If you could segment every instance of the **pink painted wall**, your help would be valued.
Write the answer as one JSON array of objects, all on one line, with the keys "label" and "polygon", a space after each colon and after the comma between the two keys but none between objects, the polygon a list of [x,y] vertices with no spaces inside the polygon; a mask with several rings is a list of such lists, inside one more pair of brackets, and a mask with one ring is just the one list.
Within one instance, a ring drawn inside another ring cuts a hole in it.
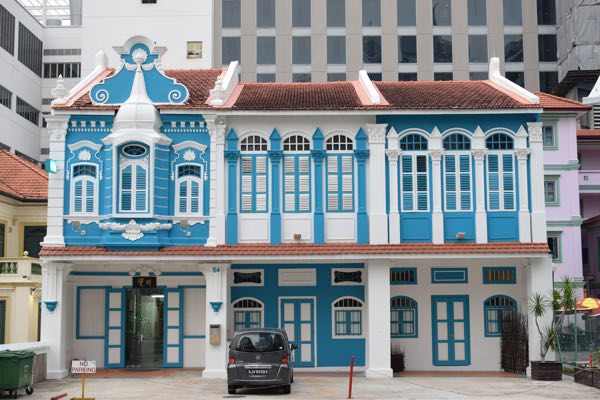
[{"label": "pink painted wall", "polygon": [[577,151],[576,131],[577,127],[575,118],[560,118],[556,124],[556,133],[558,148],[557,150],[544,150],[544,164],[566,164],[571,160],[577,160]]}]

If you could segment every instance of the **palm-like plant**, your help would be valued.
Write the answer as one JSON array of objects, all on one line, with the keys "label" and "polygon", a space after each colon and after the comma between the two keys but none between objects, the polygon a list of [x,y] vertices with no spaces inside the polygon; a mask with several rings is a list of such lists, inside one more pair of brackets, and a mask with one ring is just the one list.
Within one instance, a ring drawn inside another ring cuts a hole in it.
[{"label": "palm-like plant", "polygon": [[[575,309],[577,300],[575,293],[575,288],[572,279],[564,276],[560,284],[560,288],[553,290],[551,297],[538,293],[533,293],[529,300],[529,311],[534,317],[536,328],[540,337],[540,358],[543,363],[547,354],[550,349],[555,350],[557,346],[557,335],[563,324],[566,313]],[[540,327],[539,320],[548,311],[560,312],[560,317],[553,320],[553,323],[546,327]]]}]

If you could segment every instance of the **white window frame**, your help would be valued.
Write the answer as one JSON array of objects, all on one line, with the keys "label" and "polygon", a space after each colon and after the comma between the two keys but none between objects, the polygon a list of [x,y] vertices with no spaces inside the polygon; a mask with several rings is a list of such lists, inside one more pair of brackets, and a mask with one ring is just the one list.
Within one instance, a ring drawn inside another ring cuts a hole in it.
[{"label": "white window frame", "polygon": [[[71,172],[70,176],[73,177],[74,166],[79,166],[86,165],[94,167],[96,170],[96,178],[89,175],[82,175],[71,179],[70,194],[70,215],[77,216],[98,216],[98,200],[99,196],[98,189],[98,179],[99,169],[98,165],[91,163],[78,163],[71,166]],[[91,181],[93,184],[93,191],[92,195],[93,199],[93,208],[92,212],[83,211],[85,208],[85,199],[87,194],[86,185],[85,183]],[[82,212],[75,212],[75,184],[80,181],[82,182]]]},{"label": "white window frame", "polygon": [[[517,210],[517,196],[516,198],[517,190],[517,186],[515,170],[517,166],[513,150],[488,150],[486,157],[486,182],[487,212],[513,212]],[[491,209],[490,197],[491,191],[489,190],[490,184],[490,177],[489,158],[492,154],[498,156],[498,161],[499,189],[499,209],[495,210]],[[503,182],[504,168],[503,155],[510,155],[513,167],[512,170],[513,192],[513,209],[505,209],[504,183]]]},{"label": "white window frame", "polygon": [[[452,151],[446,151],[443,156],[444,188],[443,186],[444,194],[444,210],[447,212],[469,212],[473,211],[473,171],[471,151],[469,150],[462,151],[458,150],[454,150]],[[460,171],[460,160],[461,156],[469,156],[469,167],[468,171],[469,179],[469,208],[463,208],[462,205],[461,196],[463,192],[460,188],[460,175],[465,172]],[[450,156],[454,157],[455,165],[455,172],[447,172],[446,167],[446,156]],[[456,196],[456,209],[452,210],[448,209],[448,193],[452,193],[454,192]],[[448,175],[454,175],[455,183],[455,190],[452,192],[448,192],[446,183]]]},{"label": "white window frame", "polygon": [[[312,148],[312,143],[310,139],[302,134],[295,133],[285,137],[282,142],[283,154],[282,190],[283,212],[292,214],[305,213],[311,213],[313,208],[313,193],[312,183],[313,176],[312,165],[312,157],[310,152]],[[298,150],[299,143],[292,144],[294,150],[285,150],[286,142],[297,135],[308,141],[309,150],[304,149]],[[308,192],[300,191],[300,186],[297,182],[301,176],[308,176]],[[304,210],[300,210],[300,196],[308,193],[308,209]],[[301,173],[299,164],[302,157],[306,157],[308,161],[308,173]],[[294,177],[294,187],[293,191],[287,191],[286,177],[291,175]],[[286,202],[286,195],[290,194],[294,196],[294,205],[293,209],[288,209]],[[292,175],[286,171],[286,162],[291,159],[294,163],[294,171]],[[295,167],[297,159],[298,161],[298,168]],[[295,190],[298,185],[298,191]]]},{"label": "white window frame", "polygon": [[[405,212],[426,213],[430,212],[431,205],[430,202],[430,178],[429,153],[425,150],[413,151],[411,150],[401,151],[399,165],[400,171],[399,175],[400,181],[400,201],[401,211]],[[405,156],[411,156],[413,167],[411,173],[413,186],[412,187],[413,209],[409,210],[405,209],[403,198],[404,194],[403,183],[404,174],[403,170],[402,159]],[[418,210],[418,194],[420,193],[417,189],[417,180],[418,174],[423,174],[417,172],[417,156],[425,156],[426,162],[426,173],[425,171],[427,189],[426,193],[427,207],[425,210]]]},{"label": "white window frame", "polygon": [[[354,140],[346,134],[337,133],[329,137],[326,141],[325,186],[325,208],[327,213],[353,213],[356,211],[355,186],[355,169],[354,146]],[[351,180],[350,185],[351,189],[349,192],[343,190],[343,181],[344,177],[349,175]],[[351,168],[350,172],[343,172],[344,161],[345,157],[351,159]],[[344,195],[351,194],[351,208],[344,208]],[[330,145],[332,147],[351,146],[350,150],[343,150],[327,149]],[[329,195],[336,195],[335,207],[330,207]],[[336,184],[334,190],[330,190],[330,182],[331,176],[335,176]],[[330,166],[332,159],[335,163],[335,172],[330,173]],[[335,141],[333,140],[344,137],[346,142]],[[341,184],[342,190],[340,193],[340,177],[342,180]],[[340,170],[340,164],[339,160],[341,160],[341,166],[342,170]],[[341,203],[342,207],[338,207]]]},{"label": "white window frame", "polygon": [[[332,338],[337,339],[354,339],[365,338],[365,302],[354,296],[342,296],[333,300],[331,304],[332,333]],[[340,335],[336,334],[336,311],[361,311],[361,335]],[[361,307],[336,307],[335,304],[339,301],[344,299],[350,299],[358,301],[361,305]]]},{"label": "white window frame", "polygon": [[[246,296],[248,297],[243,297],[236,300],[231,303],[232,317],[231,325],[235,330],[235,318],[236,312],[259,311],[260,313],[260,327],[264,327],[264,323],[265,309],[264,303],[258,299],[254,297]],[[241,308],[236,308],[235,305],[239,302],[246,300],[251,300],[256,302],[260,304],[260,308],[249,308],[245,307]]]},{"label": "white window frame", "polygon": [[[148,166],[149,160],[148,156],[145,156],[138,159],[129,159],[122,155],[120,155],[122,161],[119,170],[119,195],[118,199],[119,205],[119,213],[149,213],[150,192],[149,188],[150,184],[150,175]],[[123,190],[123,171],[128,166],[132,166],[132,173],[131,182],[132,184],[131,189],[126,189],[131,191],[131,210],[123,210],[122,198]],[[137,180],[137,166],[141,166],[146,171],[146,184],[145,188],[146,196],[146,200],[143,209],[138,209],[137,204],[137,193],[141,191],[136,188]]]},{"label": "white window frame", "polygon": [[[175,195],[175,215],[181,217],[196,217],[204,215],[203,202],[204,202],[203,191],[204,180],[202,178],[205,172],[203,164],[189,164],[180,164],[176,166]],[[196,166],[200,167],[200,177],[188,175],[187,176],[179,177],[179,168],[183,166]],[[195,213],[191,211],[191,205],[193,197],[191,191],[191,184],[194,182],[198,183],[199,187],[198,194],[198,211]],[[186,198],[186,210],[183,212],[180,211],[180,184],[185,182],[188,188]]]},{"label": "white window frame", "polygon": [[[246,136],[240,140],[240,159],[239,182],[239,212],[245,214],[263,214],[269,212],[269,193],[270,189],[269,182],[269,169],[268,146],[268,140],[258,134],[252,134]],[[257,175],[256,166],[256,162],[259,157],[263,157],[265,161],[265,172]],[[258,183],[258,177],[264,175],[265,179],[265,188],[264,192],[258,191],[257,187]],[[251,177],[250,186],[250,191],[243,191],[243,179],[246,175]],[[252,165],[250,173],[243,173],[244,163],[244,158],[248,158]],[[264,194],[265,198],[265,205],[263,210],[257,207],[257,197]],[[250,209],[243,209],[243,195],[250,196],[251,205]],[[245,143],[250,137],[254,138],[254,143]],[[247,145],[246,149],[242,148]],[[256,141],[257,137],[260,141]]]}]

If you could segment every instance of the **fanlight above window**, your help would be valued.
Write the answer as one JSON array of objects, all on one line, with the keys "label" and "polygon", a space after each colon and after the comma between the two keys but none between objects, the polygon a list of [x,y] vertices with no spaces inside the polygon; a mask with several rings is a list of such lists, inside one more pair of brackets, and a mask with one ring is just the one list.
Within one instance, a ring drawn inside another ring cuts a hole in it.
[{"label": "fanlight above window", "polygon": [[327,139],[326,146],[326,151],[349,151],[353,150],[353,140],[347,136],[338,134],[331,137]]},{"label": "fanlight above window", "polygon": [[122,150],[123,154],[124,154],[131,157],[140,157],[145,155],[147,151],[147,150],[144,146],[136,144],[128,144],[130,145],[125,145]]},{"label": "fanlight above window", "polygon": [[471,142],[469,138],[465,135],[460,133],[454,133],[445,137],[443,141],[444,149],[449,150],[471,150]]},{"label": "fanlight above window", "polygon": [[360,308],[362,307],[362,303],[358,300],[353,298],[342,298],[334,303],[334,307],[337,308]]},{"label": "fanlight above window", "polygon": [[310,151],[310,141],[303,136],[299,135],[294,135],[289,137],[284,140],[283,145],[283,151]]},{"label": "fanlight above window", "polygon": [[486,140],[486,147],[490,150],[512,150],[514,147],[514,143],[513,139],[509,136],[503,133],[496,133],[489,136]]},{"label": "fanlight above window", "polygon": [[245,138],[241,140],[240,145],[240,150],[244,152],[248,151],[249,152],[267,151],[268,147],[267,142],[263,137],[257,135],[253,135]]},{"label": "fanlight above window", "polygon": [[414,151],[427,150],[428,146],[428,142],[426,138],[422,135],[412,133],[414,134],[408,134],[404,136],[400,139],[400,146],[401,150],[408,151]]}]

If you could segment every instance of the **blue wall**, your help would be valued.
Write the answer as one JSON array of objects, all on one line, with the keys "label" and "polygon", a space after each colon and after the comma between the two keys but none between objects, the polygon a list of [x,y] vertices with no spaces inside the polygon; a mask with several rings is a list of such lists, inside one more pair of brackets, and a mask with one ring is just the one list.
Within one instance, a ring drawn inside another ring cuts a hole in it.
[{"label": "blue wall", "polygon": [[[333,338],[332,325],[332,305],[335,299],[349,295],[365,301],[365,286],[344,286],[331,284],[332,268],[363,268],[363,264],[340,264],[332,265],[310,264],[289,264],[280,266],[264,265],[232,265],[232,270],[257,269],[264,269],[264,286],[260,287],[238,286],[231,287],[231,303],[243,297],[253,297],[264,303],[264,323],[266,327],[279,327],[279,297],[301,296],[306,297],[316,297],[316,341],[317,367],[339,367],[348,366],[351,356],[355,356],[356,365],[365,366],[365,339],[360,338],[354,339],[343,338],[339,339]],[[317,280],[317,286],[278,286],[278,268],[316,268]],[[363,307],[363,321],[366,321],[366,311]],[[366,277],[366,271],[363,269],[363,283]],[[363,335],[365,335],[366,323],[363,327]]]}]

